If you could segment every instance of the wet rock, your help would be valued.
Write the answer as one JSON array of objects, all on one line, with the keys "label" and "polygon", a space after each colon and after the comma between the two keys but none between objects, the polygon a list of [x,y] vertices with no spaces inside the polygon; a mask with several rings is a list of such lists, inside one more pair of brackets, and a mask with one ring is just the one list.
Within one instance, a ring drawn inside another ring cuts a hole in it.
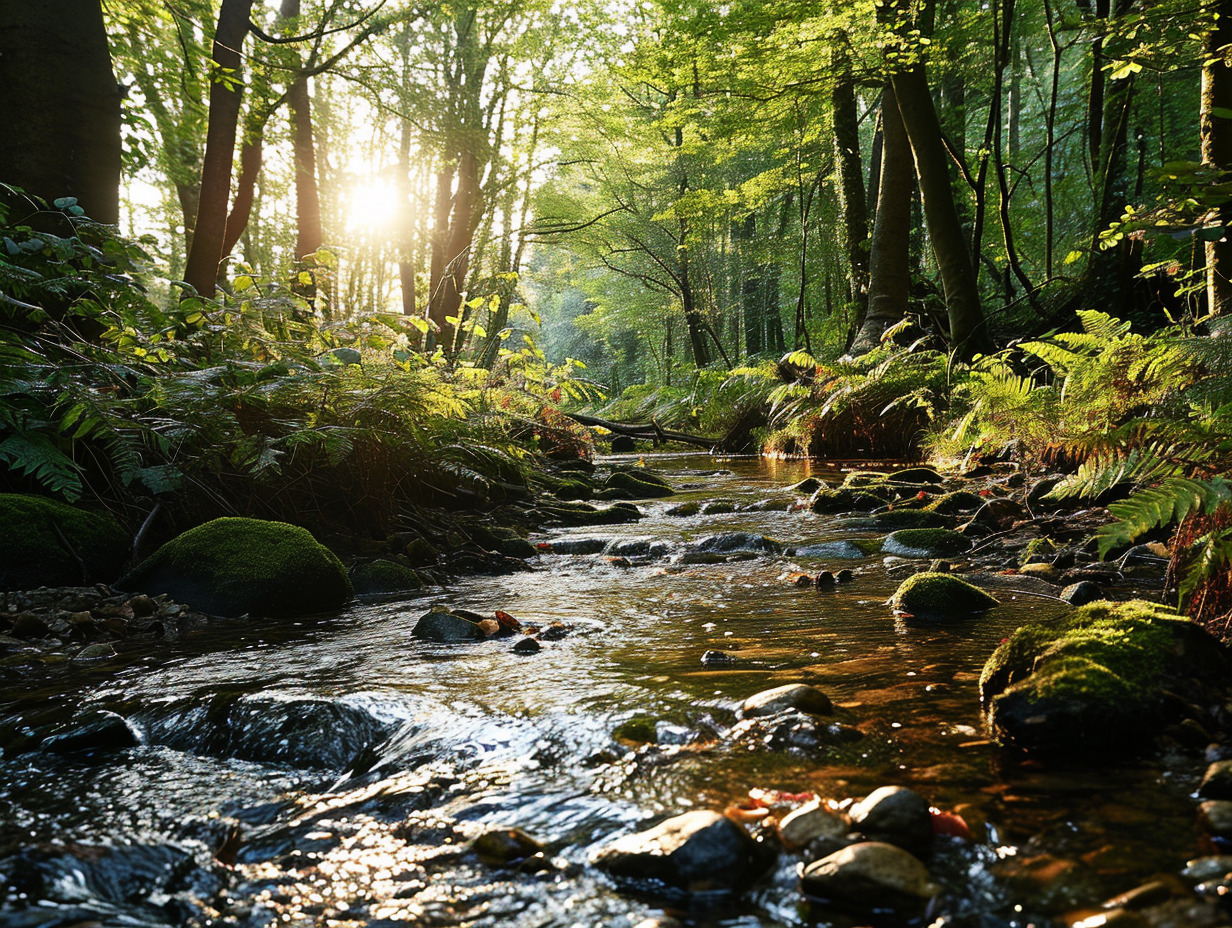
[{"label": "wet rock", "polygon": [[1181,876],[1189,881],[1201,882],[1222,877],[1232,872],[1232,855],[1212,855],[1190,860],[1181,872]]},{"label": "wet rock", "polygon": [[676,517],[687,517],[699,514],[702,505],[697,501],[690,501],[668,507],[666,511],[666,515]]},{"label": "wet rock", "polygon": [[729,740],[753,750],[782,751],[805,755],[820,754],[838,746],[861,740],[864,734],[852,726],[832,721],[828,722],[809,714],[794,710],[785,710],[771,715],[746,718],[734,726],[728,733]]},{"label": "wet rock", "polygon": [[650,829],[623,837],[597,851],[591,858],[594,864],[615,876],[658,884],[687,892],[740,889],[755,880],[768,866],[771,856],[737,824],[717,812],[698,810],[676,816]]},{"label": "wet rock", "polygon": [[820,489],[828,488],[828,484],[819,478],[815,477],[808,477],[796,484],[787,488],[798,494],[806,496],[810,496]]},{"label": "wet rock", "polygon": [[1111,910],[1119,909],[1136,910],[1148,908],[1163,903],[1173,896],[1173,886],[1161,880],[1156,880],[1138,886],[1132,889],[1104,902],[1102,907]]},{"label": "wet rock", "polygon": [[1101,882],[1091,868],[1082,862],[1046,854],[1020,855],[1002,860],[993,867],[994,873],[1006,881],[1016,898],[1022,898],[1025,907],[1049,914],[1057,914],[1090,904],[1101,896]]},{"label": "wet rock", "polygon": [[741,717],[748,718],[771,715],[786,710],[795,710],[811,714],[826,715],[832,712],[831,700],[821,690],[806,684],[789,684],[760,692],[746,699],[741,708]]},{"label": "wet rock", "polygon": [[636,539],[617,540],[610,543],[604,550],[604,554],[614,557],[640,557],[659,558],[666,557],[671,551],[671,546],[666,542],[651,538],[634,538]]},{"label": "wet rock", "polygon": [[890,501],[890,495],[874,492],[870,490],[853,490],[848,488],[818,490],[809,500],[809,508],[816,514],[830,514],[854,511],[868,512],[882,507]]},{"label": "wet rock", "polygon": [[631,494],[625,498],[636,499],[657,498],[675,495],[675,491],[663,477],[647,469],[641,468],[632,468],[625,470],[615,470],[604,483],[604,490]]},{"label": "wet rock", "polygon": [[11,630],[14,637],[27,640],[44,639],[52,636],[52,630],[44,620],[38,616],[31,613],[21,613],[14,617]]},{"label": "wet rock", "polygon": [[620,724],[613,732],[613,737],[618,740],[638,744],[658,744],[657,722],[654,718],[640,713]]},{"label": "wet rock", "polygon": [[896,611],[924,619],[948,619],[959,618],[985,611],[999,604],[995,598],[977,587],[947,573],[926,572],[915,574],[900,585],[889,601],[889,605]]},{"label": "wet rock", "polygon": [[703,503],[700,507],[700,515],[707,515],[729,514],[737,511],[738,507],[737,502],[730,500],[713,500]]},{"label": "wet rock", "polygon": [[93,753],[131,748],[141,744],[137,733],[122,716],[107,710],[90,710],[77,717],[44,739],[40,746],[43,751],[60,754],[79,753]]},{"label": "wet rock", "polygon": [[356,594],[360,596],[382,596],[414,591],[423,586],[422,580],[416,572],[407,567],[389,560],[378,559],[369,562],[355,565],[350,572],[351,582]]},{"label": "wet rock", "polygon": [[520,828],[498,828],[488,829],[473,840],[472,848],[483,863],[493,866],[505,866],[530,859],[543,853],[543,845]]},{"label": "wet rock", "polygon": [[341,562],[305,529],[285,523],[242,518],[220,518],[192,529],[163,545],[122,580],[123,588],[148,594],[165,593],[206,613],[234,616],[245,614],[280,616],[310,615],[342,606],[354,593]]},{"label": "wet rock", "polygon": [[1060,571],[1050,563],[1042,562],[1033,562],[1022,565],[1018,568],[1018,572],[1022,575],[1035,577],[1050,583],[1056,583],[1060,577]]},{"label": "wet rock", "polygon": [[949,516],[956,516],[960,514],[972,513],[980,509],[986,502],[984,497],[968,491],[957,491],[940,496],[924,507],[927,511]]},{"label": "wet rock", "polygon": [[1104,598],[1103,590],[1096,584],[1090,581],[1082,581],[1068,585],[1062,591],[1059,598],[1076,607],[1086,605]]},{"label": "wet rock", "polygon": [[888,475],[888,479],[895,482],[916,485],[934,485],[943,483],[943,478],[935,470],[925,467],[913,467],[892,472]]},{"label": "wet rock", "polygon": [[106,642],[102,642],[89,645],[77,652],[72,659],[75,663],[88,663],[107,660],[118,656],[114,646]]},{"label": "wet rock", "polygon": [[701,657],[701,663],[706,666],[727,666],[738,662],[736,657],[724,651],[716,649],[709,649],[704,652]]},{"label": "wet rock", "polygon": [[831,542],[826,542],[789,549],[785,552],[790,556],[835,559],[861,559],[867,556],[864,550],[855,542],[846,540]]},{"label": "wet rock", "polygon": [[801,889],[807,897],[831,903],[841,908],[867,913],[889,909],[904,915],[917,914],[940,890],[940,886],[933,881],[927,869],[919,860],[901,848],[881,842],[862,842],[840,850],[806,867],[801,878]]},{"label": "wet rock", "polygon": [[931,844],[934,833],[929,803],[916,792],[903,787],[887,786],[878,789],[851,807],[848,812],[853,828],[873,840],[890,843],[913,851],[925,849]]},{"label": "wet rock", "polygon": [[1225,847],[1232,841],[1232,800],[1207,800],[1199,805],[1199,821],[1206,833],[1222,842]]},{"label": "wet rock", "polygon": [[455,613],[441,606],[433,606],[429,611],[420,617],[412,631],[412,637],[439,642],[478,641],[485,636],[478,623]]},{"label": "wet rock", "polygon": [[726,553],[741,552],[768,553],[780,553],[783,546],[778,542],[760,535],[742,532],[730,532],[708,536],[696,542],[696,550],[704,552]]},{"label": "wet rock", "polygon": [[996,498],[987,500],[972,517],[972,522],[978,524],[995,531],[1007,526],[1011,523],[1026,517],[1027,513],[1023,506],[1014,500],[1006,498]]},{"label": "wet rock", "polygon": [[520,640],[514,645],[512,649],[515,654],[524,655],[529,655],[538,653],[543,649],[538,641],[531,637],[527,637]]},{"label": "wet rock", "polygon": [[611,539],[597,538],[562,538],[546,542],[549,552],[553,554],[572,555],[586,555],[600,553],[611,543]]},{"label": "wet rock", "polygon": [[854,573],[849,569],[844,568],[835,573],[835,578],[838,583],[844,583],[851,582],[854,578]]},{"label": "wet rock", "polygon": [[1205,799],[1232,799],[1232,760],[1223,760],[1214,763],[1209,766],[1198,789],[1198,796]]},{"label": "wet rock", "polygon": [[0,589],[14,590],[44,586],[52,587],[112,580],[120,573],[129,549],[129,539],[110,515],[94,513],[48,498],[31,495],[0,493],[0,523],[5,527],[0,539]]},{"label": "wet rock", "polygon": [[596,526],[631,523],[640,520],[644,514],[632,503],[618,502],[606,508],[601,508],[585,503],[564,503],[541,507],[545,517],[545,524],[569,526]]},{"label": "wet rock", "polygon": [[871,520],[876,527],[884,530],[905,529],[946,528],[952,525],[954,520],[948,516],[922,509],[893,509],[888,511],[874,514]]},{"label": "wet rock", "polygon": [[1227,652],[1208,632],[1157,604],[1136,601],[1116,604],[1101,601],[1084,606],[1056,625],[1022,627],[997,649],[984,667],[980,682],[981,697],[999,741],[1039,753],[1104,751],[1113,748],[1142,748],[1175,717],[1217,700],[1226,692],[1230,663]]},{"label": "wet rock", "polygon": [[846,816],[829,808],[821,799],[815,799],[794,810],[781,820],[778,825],[779,838],[786,849],[796,851],[827,841],[845,841],[850,826]]},{"label": "wet rock", "polygon": [[613,454],[632,453],[637,450],[637,443],[635,439],[627,435],[614,435],[611,440],[610,449]]},{"label": "wet rock", "polygon": [[670,916],[661,916],[645,919],[638,923],[634,928],[684,928],[684,923]]},{"label": "wet rock", "polygon": [[742,511],[753,512],[785,512],[790,510],[796,504],[794,500],[777,498],[759,500],[744,507]]},{"label": "wet rock", "polygon": [[831,571],[823,570],[818,573],[814,581],[814,586],[819,589],[824,589],[832,587],[837,583],[836,577]]},{"label": "wet rock", "polygon": [[1044,498],[1064,479],[1061,475],[1052,475],[1034,482],[1025,495],[1025,500],[1029,509],[1036,510],[1050,502],[1060,505],[1059,501],[1051,501]]},{"label": "wet rock", "polygon": [[882,553],[904,557],[930,558],[955,555],[969,550],[972,545],[970,540],[956,532],[941,528],[916,528],[896,531],[887,536],[882,547]]}]

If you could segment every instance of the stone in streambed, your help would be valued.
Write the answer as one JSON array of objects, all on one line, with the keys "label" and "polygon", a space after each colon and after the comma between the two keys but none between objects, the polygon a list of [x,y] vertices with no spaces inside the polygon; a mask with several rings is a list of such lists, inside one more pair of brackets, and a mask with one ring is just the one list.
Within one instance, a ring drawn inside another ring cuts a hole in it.
[{"label": "stone in streambed", "polygon": [[944,515],[922,509],[893,509],[888,511],[874,514],[871,521],[879,528],[885,530],[933,528],[947,528],[954,524],[954,520]]},{"label": "stone in streambed", "polygon": [[675,491],[664,477],[645,468],[629,468],[631,469],[613,471],[604,484],[604,491],[628,494],[626,498],[639,499],[665,497],[674,495]]},{"label": "stone in streambed", "polygon": [[543,853],[543,845],[520,828],[504,828],[498,827],[487,830],[473,840],[472,848],[481,861],[491,866],[502,866],[526,860]]},{"label": "stone in streambed", "polygon": [[1225,850],[1232,841],[1232,801],[1226,800],[1209,800],[1202,803],[1199,807],[1199,821],[1205,831],[1221,845]]},{"label": "stone in streambed", "polygon": [[1198,789],[1198,796],[1205,799],[1232,799],[1232,760],[1224,760],[1215,762],[1209,766]]},{"label": "stone in streambed", "polygon": [[876,790],[850,808],[849,815],[853,828],[870,839],[889,843],[914,851],[927,848],[934,836],[932,818],[928,801],[915,792],[904,787],[888,786]]},{"label": "stone in streambed", "polygon": [[741,532],[728,532],[704,537],[696,543],[696,550],[703,552],[724,553],[744,552],[763,553],[778,553],[782,551],[781,543],[757,534]]},{"label": "stone in streambed", "polygon": [[134,729],[122,716],[108,710],[89,710],[46,737],[40,746],[43,751],[59,754],[90,753],[123,749],[138,746],[140,740]]},{"label": "stone in streambed", "polygon": [[418,590],[423,584],[422,580],[414,570],[392,561],[381,559],[377,559],[366,563],[354,565],[349,575],[357,596],[384,596]]},{"label": "stone in streambed", "polygon": [[826,542],[801,546],[793,549],[789,549],[785,552],[788,556],[799,557],[811,557],[831,559],[864,559],[867,555],[861,546],[850,540],[840,540],[842,541]]},{"label": "stone in streambed", "polygon": [[420,618],[412,631],[412,637],[439,642],[478,641],[486,637],[479,623],[440,606],[434,606]]},{"label": "stone in streambed", "polygon": [[828,841],[845,843],[851,825],[845,816],[829,808],[821,799],[815,799],[794,810],[778,823],[778,837],[788,851],[796,851]]},{"label": "stone in streambed", "polygon": [[896,611],[923,618],[958,618],[985,611],[999,604],[995,598],[977,587],[949,574],[936,572],[925,572],[913,575],[901,584],[889,601],[889,605]]},{"label": "stone in streambed", "polygon": [[855,490],[849,488],[831,489],[824,488],[817,491],[810,499],[809,506],[812,512],[820,514],[830,514],[854,511],[868,512],[886,505],[890,500],[890,495],[877,492],[870,488]]},{"label": "stone in streambed", "polygon": [[771,856],[762,846],[752,840],[742,827],[718,812],[698,810],[673,817],[652,828],[622,837],[592,854],[592,863],[614,876],[662,886],[677,892],[695,892],[719,890],[738,890],[755,880],[768,866]]},{"label": "stone in streambed", "polygon": [[1098,585],[1090,581],[1082,581],[1068,585],[1062,591],[1059,598],[1076,607],[1082,606],[1105,598],[1103,591]]},{"label": "stone in streambed", "polygon": [[12,590],[75,585],[97,581],[112,581],[121,571],[129,549],[128,537],[110,515],[89,512],[52,499],[25,494],[0,494],[0,589]]},{"label": "stone in streambed", "polygon": [[918,914],[932,898],[939,894],[940,886],[933,881],[926,867],[910,853],[896,846],[879,842],[862,842],[840,850],[806,867],[801,878],[801,889],[808,898],[830,902],[841,908],[861,913],[872,913],[891,909],[903,915]]},{"label": "stone in streambed", "polygon": [[944,528],[912,528],[896,531],[887,536],[882,547],[883,553],[903,557],[925,557],[930,558],[954,555],[967,551],[972,547],[972,542],[964,536]]},{"label": "stone in streambed", "polygon": [[820,690],[807,684],[790,684],[757,693],[746,699],[741,708],[741,717],[750,718],[772,715],[782,711],[791,710],[812,714],[825,715],[832,712],[831,700]]}]

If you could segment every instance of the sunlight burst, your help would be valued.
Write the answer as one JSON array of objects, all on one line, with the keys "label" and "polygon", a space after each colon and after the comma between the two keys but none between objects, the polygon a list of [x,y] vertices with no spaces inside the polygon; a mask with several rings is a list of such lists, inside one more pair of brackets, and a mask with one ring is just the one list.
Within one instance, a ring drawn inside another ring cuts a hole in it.
[{"label": "sunlight burst", "polygon": [[396,191],[392,183],[378,181],[360,185],[354,188],[351,194],[347,225],[349,229],[385,230],[392,227],[397,213]]}]

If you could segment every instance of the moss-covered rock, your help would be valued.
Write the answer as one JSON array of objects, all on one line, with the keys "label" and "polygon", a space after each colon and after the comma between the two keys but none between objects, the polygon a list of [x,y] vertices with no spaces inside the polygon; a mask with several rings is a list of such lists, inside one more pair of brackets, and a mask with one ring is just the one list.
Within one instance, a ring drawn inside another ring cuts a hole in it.
[{"label": "moss-covered rock", "polygon": [[1200,705],[1224,695],[1231,664],[1226,650],[1206,631],[1159,605],[1140,601],[1116,604],[1102,601],[1083,606],[1058,624],[1020,628],[994,652],[984,667],[980,682],[981,697],[998,740],[1037,753],[1076,752],[1142,745],[1165,724],[1180,704]]},{"label": "moss-covered rock", "polygon": [[848,474],[845,478],[840,488],[845,489],[860,489],[884,485],[889,476],[886,472],[864,471],[856,471]]},{"label": "moss-covered rock", "polygon": [[247,613],[274,616],[309,614],[338,608],[351,598],[354,590],[340,561],[305,529],[285,523],[244,518],[221,518],[191,529],[161,547],[121,581],[125,589],[153,594],[164,593],[203,612],[231,616]]},{"label": "moss-covered rock", "polygon": [[940,484],[944,481],[940,474],[930,468],[924,467],[915,467],[898,470],[890,473],[887,478],[894,482],[923,486]]},{"label": "moss-covered rock", "polygon": [[959,618],[987,610],[999,604],[996,599],[984,591],[954,576],[942,573],[926,572],[913,575],[900,585],[889,601],[889,605],[896,611],[920,618],[931,619]]},{"label": "moss-covered rock", "polygon": [[355,565],[349,574],[356,596],[378,596],[389,595],[417,590],[423,585],[423,581],[415,571],[395,562],[383,558]]},{"label": "moss-covered rock", "polygon": [[966,513],[973,512],[981,508],[986,501],[983,497],[968,491],[957,491],[942,495],[929,503],[924,508],[930,512],[950,516]]},{"label": "moss-covered rock", "polygon": [[907,509],[897,508],[873,515],[872,520],[878,528],[889,529],[946,528],[952,526],[954,520],[940,513],[918,509]]},{"label": "moss-covered rock", "polygon": [[52,499],[23,494],[0,494],[0,589],[14,590],[48,586],[80,585],[89,582],[114,580],[121,571],[129,549],[129,538],[110,515],[89,512]]},{"label": "moss-covered rock", "polygon": [[887,536],[882,547],[883,553],[906,557],[939,557],[955,555],[969,550],[972,545],[970,539],[954,531],[944,528],[912,528],[896,531]]},{"label": "moss-covered rock", "polygon": [[830,514],[855,511],[868,512],[886,505],[892,497],[890,495],[873,488],[854,490],[847,488],[838,489],[820,489],[812,496],[809,504],[812,511],[821,514]]},{"label": "moss-covered rock", "polygon": [[618,470],[609,475],[602,490],[595,495],[601,499],[621,498],[638,499],[666,497],[674,495],[675,491],[663,477],[645,468],[631,468],[626,470]]}]

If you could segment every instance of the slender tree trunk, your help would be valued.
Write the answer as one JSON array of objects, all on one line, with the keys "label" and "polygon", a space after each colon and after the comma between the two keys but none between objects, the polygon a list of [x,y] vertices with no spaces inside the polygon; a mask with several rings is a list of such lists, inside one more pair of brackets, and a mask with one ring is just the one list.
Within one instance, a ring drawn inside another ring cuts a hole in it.
[{"label": "slender tree trunk", "polygon": [[0,3],[0,158],[4,181],[50,201],[63,197],[75,197],[86,214],[97,221],[115,224],[119,219],[119,187],[121,163],[121,94],[113,73],[101,5],[97,0],[6,0]]},{"label": "slender tree trunk", "polygon": [[241,147],[240,172],[235,184],[236,188],[231,210],[227,217],[220,266],[229,257],[242,236],[248,225],[255,200],[257,182],[263,163],[263,143],[264,119],[260,125],[251,127],[251,134],[246,131],[246,137]]},{"label": "slender tree trunk", "polygon": [[839,203],[843,219],[844,242],[849,274],[849,289],[858,315],[863,315],[868,299],[868,239],[867,206],[863,177],[855,86],[845,36],[840,36],[836,48],[834,65],[835,83],[832,94],[835,157],[838,175]]},{"label": "slender tree trunk", "polygon": [[1053,275],[1053,260],[1055,229],[1055,215],[1053,193],[1053,169],[1055,145],[1055,124],[1058,105],[1062,50],[1057,38],[1055,24],[1050,0],[1043,0],[1048,35],[1052,53],[1049,104],[1045,119],[1046,131],[1046,145],[1044,157],[1045,237],[1045,277],[1050,280]]},{"label": "slender tree trunk", "polygon": [[242,86],[238,80],[242,64],[241,49],[248,32],[253,0],[223,0],[212,50],[213,75],[210,92],[209,123],[202,172],[201,194],[197,225],[185,272],[185,281],[203,296],[212,298],[224,241]]},{"label": "slender tree trunk", "polygon": [[910,284],[909,257],[912,194],[914,185],[911,151],[893,87],[888,81],[882,95],[882,124],[883,144],[877,209],[871,243],[868,311],[849,350],[852,355],[861,355],[877,347],[884,331],[901,320],[907,311]]},{"label": "slender tree trunk", "polygon": [[[401,119],[397,183],[397,214],[399,258],[399,275],[401,286],[401,302],[403,315],[411,317],[416,315],[416,259],[415,212],[412,208],[411,197],[411,173],[410,155],[413,132],[413,126],[410,118]],[[409,96],[411,88],[410,52],[412,35],[409,24],[399,35],[398,44],[401,60],[403,82],[402,87],[404,99]]]},{"label": "slender tree trunk", "polygon": [[941,276],[946,301],[951,343],[959,358],[968,360],[976,353],[990,351],[992,344],[985,322],[970,256],[958,216],[947,164],[948,158],[941,140],[941,133],[922,62],[891,78],[914,159],[930,239]]},{"label": "slender tree trunk", "polygon": [[456,323],[448,320],[460,318],[460,309],[465,288],[476,219],[481,215],[478,200],[480,195],[477,158],[472,151],[464,150],[459,154],[457,176],[458,182],[447,226],[448,230],[442,260],[440,284],[431,294],[430,317],[438,331],[438,341],[448,356],[454,353],[457,334]]},{"label": "slender tree trunk", "polygon": [[430,279],[427,310],[429,321],[437,326],[437,330],[429,334],[428,347],[441,342],[443,330],[443,315],[439,311],[441,296],[445,281],[449,240],[449,220],[452,203],[452,193],[456,164],[448,164],[437,171],[430,259]]},{"label": "slender tree trunk", "polygon": [[[1203,163],[1225,172],[1232,170],[1232,119],[1228,119],[1228,111],[1232,111],[1232,72],[1229,68],[1227,56],[1232,40],[1232,0],[1214,0],[1208,8],[1208,17],[1214,20],[1204,38],[1201,95],[1201,151]],[[1213,315],[1225,315],[1232,311],[1232,236],[1232,207],[1225,205],[1213,218],[1224,231],[1218,240],[1205,242],[1208,312]]]}]

